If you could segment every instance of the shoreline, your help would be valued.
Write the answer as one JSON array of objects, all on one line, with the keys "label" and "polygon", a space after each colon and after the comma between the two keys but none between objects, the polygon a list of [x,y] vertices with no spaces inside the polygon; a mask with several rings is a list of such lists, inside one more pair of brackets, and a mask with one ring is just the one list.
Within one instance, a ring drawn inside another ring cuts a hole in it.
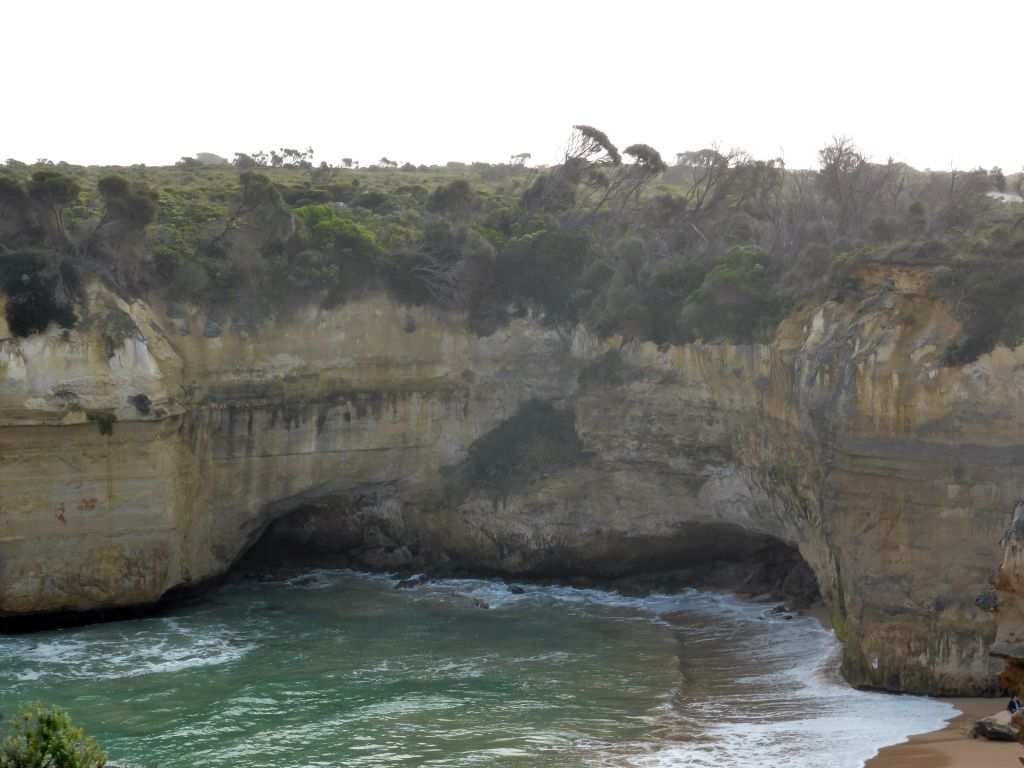
[{"label": "shoreline", "polygon": [[[974,721],[1002,711],[1006,705],[1006,697],[932,697],[937,701],[949,704],[958,711],[943,727],[932,731],[913,735],[903,742],[881,748],[876,755],[865,762],[865,768],[974,768],[996,768],[1018,765],[1017,757],[1024,761],[1024,746],[1014,742],[1000,742],[970,737],[966,732]],[[831,617],[826,606],[819,602],[797,612],[803,615],[817,620],[824,629],[832,630]]]},{"label": "shoreline", "polygon": [[1006,698],[983,698],[979,697],[957,698],[940,697],[935,700],[950,704],[959,711],[944,727],[934,731],[914,735],[902,743],[882,748],[876,755],[865,763],[865,768],[918,768],[923,765],[932,768],[995,768],[1018,765],[1017,757],[1024,757],[1022,746],[1014,742],[999,742],[969,737],[965,732],[971,722],[1003,710],[1006,705]]}]

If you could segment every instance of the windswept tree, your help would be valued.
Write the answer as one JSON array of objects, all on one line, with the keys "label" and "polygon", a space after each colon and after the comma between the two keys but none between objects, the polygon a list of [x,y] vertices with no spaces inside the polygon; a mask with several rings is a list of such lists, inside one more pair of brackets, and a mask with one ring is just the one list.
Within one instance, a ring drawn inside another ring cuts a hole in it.
[{"label": "windswept tree", "polygon": [[537,177],[521,198],[521,205],[528,217],[545,210],[557,213],[567,210],[577,199],[577,187],[586,181],[591,189],[607,187],[607,177],[603,169],[621,164],[621,154],[605,133],[591,126],[581,124],[574,126],[563,152],[562,160],[551,172]]},{"label": "windswept tree", "polygon": [[72,178],[56,170],[45,169],[34,172],[27,188],[30,197],[46,214],[55,231],[63,235],[66,229],[64,217],[66,209],[78,200],[81,190],[79,183]]},{"label": "windswept tree", "polygon": [[704,149],[676,154],[679,184],[683,187],[688,209],[693,212],[700,211],[710,214],[726,207],[740,207],[749,199],[781,182],[784,164],[781,158],[764,161],[755,160],[747,153],[739,149],[724,151],[716,144]]},{"label": "windswept tree", "polygon": [[292,217],[277,188],[264,174],[252,171],[245,171],[239,175],[240,188],[238,194],[229,206],[226,216],[212,224],[206,237],[202,238],[196,247],[193,258],[219,259],[236,253],[239,259],[266,256],[277,245],[287,239],[294,230]]},{"label": "windswept tree", "polygon": [[[605,133],[591,126],[576,124],[563,152],[562,162],[548,173],[537,176],[521,197],[520,206],[528,218],[542,211],[549,215],[560,215],[562,227],[578,228],[590,226],[595,218],[606,213],[622,214],[638,201],[643,187],[666,170],[667,165],[655,149],[646,144],[632,144],[622,153]],[[627,155],[633,162],[624,164],[622,154]]]},{"label": "windswept tree", "polygon": [[620,214],[639,198],[642,188],[651,180],[665,171],[667,166],[657,151],[647,144],[633,144],[622,152],[634,161],[630,163],[621,163],[621,158],[609,168],[593,168],[585,177],[581,185],[584,190],[580,197],[580,213],[586,217],[592,217],[607,209]]},{"label": "windswept tree", "polygon": [[598,166],[607,165],[616,166],[621,163],[621,156],[618,150],[605,133],[591,126],[579,124],[575,126],[564,152],[563,165],[571,166],[580,163],[585,163],[591,166]]},{"label": "windswept tree", "polygon": [[648,145],[638,143],[629,146],[622,152],[633,159],[633,163],[624,165],[620,173],[619,184],[621,188],[620,195],[623,207],[639,195],[641,188],[654,178],[665,172],[667,165],[657,151]]},{"label": "windswept tree", "polygon": [[154,221],[157,213],[159,196],[156,190],[144,183],[131,183],[122,177],[115,175],[108,175],[97,181],[97,187],[105,210],[102,222],[111,222],[132,230],[140,231]]},{"label": "windswept tree", "polygon": [[158,192],[144,182],[130,182],[119,175],[111,174],[101,178],[96,184],[104,211],[99,218],[91,218],[76,224],[73,240],[78,261],[88,263],[88,269],[109,279],[116,284],[137,289],[145,282],[144,276],[149,257],[143,246],[145,229],[156,219],[159,197]]},{"label": "windswept tree", "polygon": [[249,170],[257,168],[258,164],[255,158],[245,153],[235,152],[232,164],[234,167],[240,170]]},{"label": "windswept tree", "polygon": [[280,148],[281,166],[308,170],[312,168],[312,162],[314,154],[312,147],[309,147],[305,150],[299,150],[291,148]]}]

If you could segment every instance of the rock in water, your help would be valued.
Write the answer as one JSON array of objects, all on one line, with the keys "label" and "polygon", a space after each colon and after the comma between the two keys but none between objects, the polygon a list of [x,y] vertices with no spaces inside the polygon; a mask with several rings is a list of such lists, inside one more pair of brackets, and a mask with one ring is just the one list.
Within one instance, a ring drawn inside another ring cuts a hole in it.
[{"label": "rock in water", "polygon": [[417,574],[415,575],[400,581],[393,587],[396,589],[410,589],[427,583],[430,579],[423,574]]}]

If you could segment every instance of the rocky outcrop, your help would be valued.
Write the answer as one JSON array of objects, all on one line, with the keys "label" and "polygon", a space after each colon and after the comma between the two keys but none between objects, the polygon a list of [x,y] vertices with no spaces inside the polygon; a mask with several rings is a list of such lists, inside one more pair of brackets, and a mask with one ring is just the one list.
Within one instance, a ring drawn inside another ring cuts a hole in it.
[{"label": "rocky outcrop", "polygon": [[[995,588],[992,603],[997,615],[997,637],[991,648],[991,653],[1004,661],[1005,665],[999,676],[1000,684],[1019,697],[1024,695],[1024,501],[1018,501],[1014,509],[1013,517],[1002,538],[1003,560],[995,580]],[[1016,738],[1024,744],[1024,710],[1018,710],[1013,716]]]},{"label": "rocky outcrop", "polygon": [[1007,711],[1002,711],[976,721],[971,728],[970,735],[974,738],[982,738],[993,741],[1016,741],[1019,734],[1019,728],[1011,722],[1011,714]]},{"label": "rocky outcrop", "polygon": [[[935,693],[980,693],[992,690],[998,663],[987,654],[997,632],[990,581],[1004,555],[999,541],[1014,511],[1024,450],[1024,393],[1013,384],[1024,350],[1001,349],[960,370],[942,366],[943,349],[960,329],[948,304],[929,293],[928,270],[864,266],[846,297],[801,309],[781,325],[773,344],[666,347],[591,338],[582,327],[569,336],[522,317],[488,337],[477,337],[456,317],[375,297],[242,330],[223,323],[210,335],[208,317],[180,304],[171,311],[114,298],[98,285],[90,287],[90,320],[77,329],[4,342],[0,352],[0,609],[8,616],[150,604],[171,590],[221,575],[276,520],[273,543],[355,553],[360,561],[386,569],[426,558],[491,573],[536,575],[570,573],[609,576],[751,558],[773,539],[797,547],[817,578],[845,644],[844,671],[858,685]],[[505,495],[477,492],[444,503],[442,468],[459,462],[472,442],[534,397],[572,406],[586,459]]]}]

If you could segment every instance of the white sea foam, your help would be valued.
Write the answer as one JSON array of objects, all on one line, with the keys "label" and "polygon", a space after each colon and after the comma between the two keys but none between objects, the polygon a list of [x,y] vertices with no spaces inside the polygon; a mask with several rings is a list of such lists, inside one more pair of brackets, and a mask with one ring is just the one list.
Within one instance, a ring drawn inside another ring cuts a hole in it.
[{"label": "white sea foam", "polygon": [[[661,612],[681,610],[705,616],[706,623],[690,625],[690,640],[719,646],[728,645],[732,636],[743,638],[733,652],[757,660],[747,675],[737,678],[737,693],[705,702],[684,701],[654,717],[669,743],[636,745],[636,754],[603,757],[596,763],[649,768],[668,766],[751,768],[782,766],[797,768],[859,768],[882,747],[905,741],[910,735],[938,729],[957,713],[952,706],[929,698],[856,691],[839,679],[836,672],[842,648],[833,632],[823,629],[815,620],[804,617],[787,620],[762,605],[752,605],[728,596],[691,592],[677,599],[654,595],[650,609]],[[677,739],[672,737],[674,720],[687,723]],[[701,738],[693,738],[695,728],[701,732]]]},{"label": "white sea foam", "polygon": [[671,766],[694,768],[859,768],[882,747],[905,741],[911,735],[938,729],[957,713],[951,705],[923,697],[856,691],[840,679],[837,670],[842,647],[833,633],[811,618],[779,615],[772,605],[747,603],[732,596],[688,590],[680,594],[634,597],[593,589],[522,584],[517,595],[503,582],[468,579],[432,581],[411,591],[414,600],[480,601],[495,610],[510,609],[524,603],[558,604],[561,608],[626,621],[642,620],[669,624],[671,614],[687,613],[697,620],[686,623],[684,645],[719,649],[740,642],[743,646],[730,649],[736,658],[755,660],[736,670],[734,694],[706,701],[694,700],[692,692],[669,697],[676,702],[651,715],[651,722],[660,740],[600,751],[591,762],[595,765],[659,768]]},{"label": "white sea foam", "polygon": [[15,677],[20,681],[44,680],[51,677],[65,680],[82,679],[114,679],[148,674],[174,672],[191,668],[218,665],[239,659],[252,649],[252,643],[240,640],[236,634],[224,627],[206,627],[200,631],[181,626],[173,618],[153,622],[147,631],[124,634],[101,627],[94,632],[95,637],[80,632],[73,637],[63,638],[60,633],[52,633],[45,639],[37,639],[27,636],[9,639],[0,645],[0,661],[18,659],[21,668]]}]

